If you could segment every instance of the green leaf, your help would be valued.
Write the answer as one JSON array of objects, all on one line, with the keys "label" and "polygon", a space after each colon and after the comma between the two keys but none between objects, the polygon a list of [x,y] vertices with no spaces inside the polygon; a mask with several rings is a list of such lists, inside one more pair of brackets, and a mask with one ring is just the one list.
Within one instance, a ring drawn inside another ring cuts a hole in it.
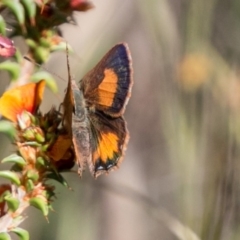
[{"label": "green leaf", "polygon": [[22,62],[23,57],[21,53],[18,49],[17,47],[16,49],[15,55],[14,58],[15,56],[15,61],[19,64],[23,63]]},{"label": "green leaf", "polygon": [[46,178],[55,180],[56,181],[60,183],[66,187],[70,188],[69,184],[67,182],[61,174],[60,175],[57,171],[53,171],[51,172],[46,174]]},{"label": "green leaf", "polygon": [[43,214],[45,216],[49,215],[48,214],[49,209],[48,207],[48,203],[41,198],[37,197],[33,198],[32,197],[29,201],[30,205],[35,207],[40,210]]},{"label": "green leaf", "polygon": [[25,18],[24,9],[22,5],[19,1],[12,1],[6,0],[2,0],[2,4],[3,4],[10,9],[11,9],[11,10],[14,14],[16,16],[17,20],[22,27],[24,26]]},{"label": "green leaf", "polygon": [[15,184],[19,186],[21,183],[19,177],[15,172],[9,171],[5,170],[7,171],[0,171],[0,177],[2,177],[8,179],[14,183]]},{"label": "green leaf", "polygon": [[6,24],[2,16],[0,14],[0,33],[3,35],[7,34],[6,33]]},{"label": "green leaf", "polygon": [[0,123],[0,132],[1,132],[7,135],[13,140],[16,134],[16,130],[13,123],[9,121],[5,120],[1,120]]},{"label": "green leaf", "polygon": [[22,134],[22,136],[26,139],[24,140],[31,141],[35,140],[35,134],[33,129],[31,128],[26,128]]},{"label": "green leaf", "polygon": [[48,166],[48,162],[42,157],[38,157],[36,161],[36,164],[37,168],[40,168]]},{"label": "green leaf", "polygon": [[35,133],[35,137],[37,141],[37,142],[41,143],[45,142],[45,139],[43,135],[39,133]]},{"label": "green leaf", "polygon": [[13,163],[23,166],[26,165],[26,162],[23,158],[16,154],[13,154],[7,157],[2,160],[2,163],[8,163],[6,162]]},{"label": "green leaf", "polygon": [[43,79],[45,80],[47,85],[54,93],[58,92],[58,90],[57,85],[55,80],[50,73],[49,73],[45,71],[40,71],[32,75],[31,79],[33,80],[31,81],[37,82]]},{"label": "green leaf", "polygon": [[20,203],[18,199],[8,195],[4,197],[4,201],[5,200],[7,204],[9,209],[13,212],[15,212],[18,208]]},{"label": "green leaf", "polygon": [[34,182],[35,182],[39,179],[39,175],[37,171],[33,169],[29,169],[31,170],[28,170],[26,174],[27,178],[33,181]]},{"label": "green leaf", "polygon": [[48,38],[47,36],[40,38],[39,41],[40,46],[44,48],[48,48],[49,49],[51,45],[51,43]]},{"label": "green leaf", "polygon": [[29,178],[26,182],[26,186],[27,192],[31,192],[34,188],[35,185],[34,184],[32,180],[30,179]]},{"label": "green leaf", "polygon": [[0,202],[3,202],[5,197],[8,196],[12,196],[10,191],[9,190],[5,190],[5,191],[1,193],[0,198]]},{"label": "green leaf", "polygon": [[[55,197],[55,193],[54,190],[50,190],[50,189],[45,192],[45,197],[48,199],[53,199],[51,198]],[[49,204],[48,206],[49,210],[52,210],[53,209],[51,205]]]},{"label": "green leaf", "polygon": [[38,143],[34,141],[27,141],[26,140],[25,145],[37,147],[41,147],[41,144]]},{"label": "green leaf", "polygon": [[18,236],[20,240],[29,240],[29,235],[28,231],[25,230],[21,228],[15,228],[11,230],[13,231],[11,232],[13,232]]},{"label": "green leaf", "polygon": [[6,61],[0,64],[0,70],[5,70],[9,72],[11,76],[12,81],[17,80],[20,74],[20,65],[16,63],[8,61]]},{"label": "green leaf", "polygon": [[14,164],[11,168],[10,170],[14,172],[20,172],[24,169],[23,168],[21,165],[16,164]]},{"label": "green leaf", "polygon": [[36,3],[35,5],[34,1],[30,0],[21,0],[21,1],[25,7],[28,14],[31,20],[32,24],[35,22],[35,18],[34,20],[36,13]]},{"label": "green leaf", "polygon": [[5,233],[1,232],[0,235],[0,240],[11,240],[11,238],[8,233]]},{"label": "green leaf", "polygon": [[48,144],[45,144],[41,146],[41,150],[42,152],[46,152],[49,147],[51,144],[47,143]]},{"label": "green leaf", "polygon": [[29,47],[33,49],[35,49],[37,47],[37,43],[31,39],[26,39],[26,42]]},{"label": "green leaf", "polygon": [[34,57],[37,62],[40,63],[46,62],[49,57],[50,51],[49,49],[41,46],[37,46],[34,50]]}]

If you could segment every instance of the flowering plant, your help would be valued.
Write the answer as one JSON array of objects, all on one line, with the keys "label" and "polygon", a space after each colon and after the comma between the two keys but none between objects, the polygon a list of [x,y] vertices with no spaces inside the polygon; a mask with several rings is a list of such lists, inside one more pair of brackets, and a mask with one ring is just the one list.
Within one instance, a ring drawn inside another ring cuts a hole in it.
[{"label": "flowering plant", "polygon": [[[54,186],[48,180],[53,179],[68,187],[67,183],[61,174],[62,170],[70,169],[74,164],[74,156],[72,148],[72,143],[63,126],[62,121],[62,114],[58,109],[52,108],[48,113],[44,114],[40,112],[39,107],[42,101],[44,90],[46,85],[55,92],[58,90],[53,77],[49,73],[43,72],[37,72],[33,67],[29,68],[29,65],[11,39],[12,37],[21,36],[25,41],[28,47],[27,57],[40,64],[47,61],[51,52],[66,49],[66,45],[58,28],[59,24],[74,22],[73,16],[73,11],[85,11],[94,7],[90,2],[83,0],[50,0],[46,1],[36,0],[24,0],[20,1],[2,0],[0,4],[0,12],[7,9],[9,13],[9,17],[15,20],[9,35],[7,31],[5,19],[0,15],[0,57],[7,58],[11,57],[12,61],[7,60],[0,64],[0,70],[8,71],[13,81],[11,88],[4,93],[0,99],[0,114],[8,120],[0,120],[0,130],[10,134],[13,143],[16,147],[17,152],[3,159],[1,163],[12,163],[11,170],[4,170],[0,171],[0,176],[11,182],[0,185],[0,240],[11,239],[9,233],[13,233],[17,234],[19,238],[25,240],[29,239],[29,235],[27,231],[18,226],[25,218],[23,214],[27,207],[33,206],[41,211],[46,218],[49,212],[52,208],[51,204],[55,197]],[[31,78],[36,82],[30,82]]]}]

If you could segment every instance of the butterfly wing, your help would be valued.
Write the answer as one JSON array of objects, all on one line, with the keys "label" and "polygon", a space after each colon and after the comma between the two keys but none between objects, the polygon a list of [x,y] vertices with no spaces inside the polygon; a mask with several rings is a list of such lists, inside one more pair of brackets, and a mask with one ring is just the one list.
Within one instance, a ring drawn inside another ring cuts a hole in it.
[{"label": "butterfly wing", "polygon": [[96,177],[104,173],[107,173],[112,170],[119,166],[123,157],[125,150],[129,137],[125,122],[122,117],[114,118],[99,111],[93,113],[89,113],[90,128],[91,136],[91,150],[92,152],[91,161],[88,162],[90,169],[91,173]]},{"label": "butterfly wing", "polygon": [[117,117],[122,115],[131,93],[132,83],[132,65],[130,56],[128,48],[126,44],[121,43],[113,47],[103,58],[82,80],[80,84],[80,89],[82,90],[88,107],[103,111],[108,115]]}]

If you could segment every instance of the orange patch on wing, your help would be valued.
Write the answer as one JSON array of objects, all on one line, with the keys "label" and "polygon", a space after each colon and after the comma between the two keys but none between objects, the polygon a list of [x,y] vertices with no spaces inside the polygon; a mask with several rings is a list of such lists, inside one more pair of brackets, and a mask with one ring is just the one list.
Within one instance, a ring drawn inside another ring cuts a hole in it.
[{"label": "orange patch on wing", "polygon": [[118,152],[118,136],[113,133],[102,133],[101,136],[101,140],[100,138],[99,144],[96,151],[93,154],[93,159],[96,160],[100,157],[101,161],[105,162],[109,159],[113,159],[114,155],[114,152]]},{"label": "orange patch on wing", "polygon": [[104,70],[104,78],[100,85],[98,86],[98,90],[99,104],[104,106],[108,106],[108,107],[112,106],[117,89],[118,85],[118,77],[115,72],[111,69],[108,69]]},{"label": "orange patch on wing", "polygon": [[67,135],[59,135],[55,142],[51,147],[48,153],[51,158],[55,161],[58,161],[64,158],[64,156],[70,148],[72,144],[72,142],[71,138]]},{"label": "orange patch on wing", "polygon": [[5,92],[0,99],[0,113],[6,118],[14,122],[16,122],[17,119],[17,115],[21,114],[23,111],[27,111],[31,113],[34,113],[39,106],[42,100],[45,86],[45,81],[43,80],[37,83],[31,83],[11,89]]},{"label": "orange patch on wing", "polygon": [[59,171],[71,169],[74,166],[75,162],[75,158],[73,149],[71,148],[72,144],[72,139],[67,135],[59,135],[55,142],[54,143],[48,151],[48,156],[52,158],[51,159],[55,166],[58,170]]}]

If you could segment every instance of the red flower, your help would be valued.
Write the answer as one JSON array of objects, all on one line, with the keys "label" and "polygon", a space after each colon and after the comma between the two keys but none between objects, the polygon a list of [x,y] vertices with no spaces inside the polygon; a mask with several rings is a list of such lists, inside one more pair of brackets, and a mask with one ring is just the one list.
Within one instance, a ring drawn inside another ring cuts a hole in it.
[{"label": "red flower", "polygon": [[8,38],[1,36],[0,37],[0,56],[6,57],[10,57],[14,55],[16,51],[16,49],[14,45],[13,46],[13,41]]},{"label": "red flower", "polygon": [[84,0],[71,0],[70,2],[70,6],[72,10],[81,11],[86,11],[94,7],[94,6],[91,2]]}]

